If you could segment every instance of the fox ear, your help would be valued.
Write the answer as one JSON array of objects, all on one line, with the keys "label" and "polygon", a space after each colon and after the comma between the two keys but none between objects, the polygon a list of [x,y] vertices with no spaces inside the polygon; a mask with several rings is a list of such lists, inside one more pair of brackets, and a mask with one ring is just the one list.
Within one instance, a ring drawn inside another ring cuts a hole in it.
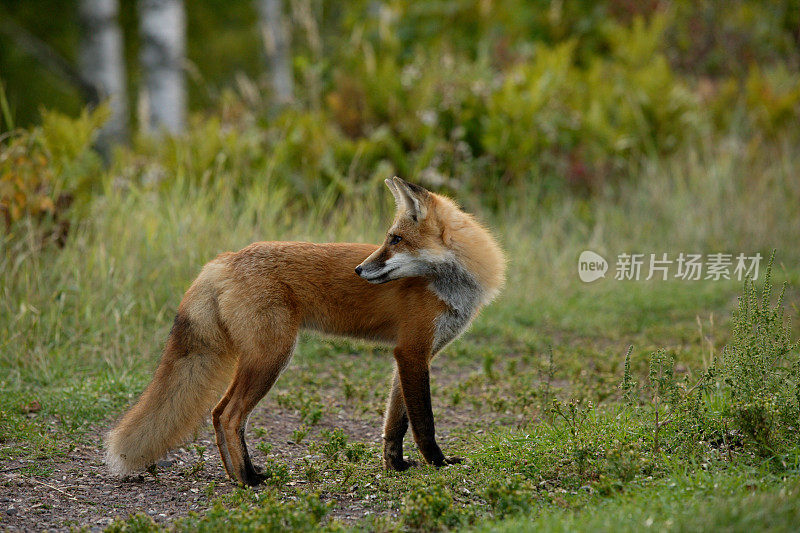
[{"label": "fox ear", "polygon": [[424,219],[427,214],[427,210],[430,199],[430,193],[422,187],[405,181],[398,177],[394,177],[392,181],[397,192],[395,197],[398,202],[398,209],[402,203],[405,208],[407,213],[415,222]]},{"label": "fox ear", "polygon": [[405,205],[401,196],[397,188],[392,179],[385,179],[384,181],[387,187],[393,195],[397,208],[399,209]]}]

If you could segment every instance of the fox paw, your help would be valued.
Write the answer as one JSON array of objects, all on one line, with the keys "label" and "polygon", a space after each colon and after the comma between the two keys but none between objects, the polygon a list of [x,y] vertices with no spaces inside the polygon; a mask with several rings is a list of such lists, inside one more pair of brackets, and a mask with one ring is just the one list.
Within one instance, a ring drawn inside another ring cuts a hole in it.
[{"label": "fox paw", "polygon": [[254,487],[262,484],[266,481],[268,476],[262,473],[262,468],[253,464],[252,470],[244,472],[243,480],[242,485]]},{"label": "fox paw", "polygon": [[398,458],[389,459],[385,458],[384,461],[384,468],[387,470],[393,470],[401,472],[413,467],[420,465],[416,460],[400,457]]}]

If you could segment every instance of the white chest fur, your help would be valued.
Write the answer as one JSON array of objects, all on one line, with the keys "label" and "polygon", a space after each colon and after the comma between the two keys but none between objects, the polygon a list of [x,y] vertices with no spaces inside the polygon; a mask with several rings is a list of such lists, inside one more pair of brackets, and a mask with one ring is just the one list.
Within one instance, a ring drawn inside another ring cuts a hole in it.
[{"label": "white chest fur", "polygon": [[432,353],[436,354],[458,337],[461,333],[467,329],[475,313],[468,315],[447,310],[436,318],[436,323],[434,343]]},{"label": "white chest fur", "polygon": [[457,261],[457,260],[453,259],[448,261],[440,262],[433,266],[432,277],[430,288],[449,308],[437,317],[435,327],[433,353],[437,353],[461,334],[468,326],[475,315],[482,300],[483,292],[482,288],[475,278]]}]

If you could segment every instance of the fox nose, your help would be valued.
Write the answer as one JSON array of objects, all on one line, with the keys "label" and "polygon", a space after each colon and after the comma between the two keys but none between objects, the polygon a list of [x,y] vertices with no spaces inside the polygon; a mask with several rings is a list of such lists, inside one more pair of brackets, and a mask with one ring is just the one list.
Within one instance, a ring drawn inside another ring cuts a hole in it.
[{"label": "fox nose", "polygon": [[363,269],[360,265],[355,268],[355,273],[360,276]]}]

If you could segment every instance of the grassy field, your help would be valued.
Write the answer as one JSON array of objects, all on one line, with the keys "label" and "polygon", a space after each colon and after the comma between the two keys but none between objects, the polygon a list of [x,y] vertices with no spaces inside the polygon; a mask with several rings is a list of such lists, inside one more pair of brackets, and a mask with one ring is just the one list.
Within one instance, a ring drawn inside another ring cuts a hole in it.
[{"label": "grassy field", "polygon": [[[267,180],[254,184],[247,195],[181,186],[158,192],[118,187],[111,178],[62,249],[41,246],[35,230],[21,223],[0,247],[0,527],[106,527],[115,531],[223,529],[262,530],[422,530],[472,528],[479,530],[613,531],[722,529],[732,531],[795,529],[800,512],[800,448],[796,440],[766,451],[735,425],[733,414],[712,415],[715,391],[694,395],[692,388],[734,339],[731,317],[743,285],[737,281],[615,281],[614,260],[620,253],[762,253],[760,286],[770,251],[775,248],[774,282],[789,282],[785,298],[786,320],[796,324],[799,312],[800,156],[787,149],[767,154],[730,137],[647,165],[634,183],[599,198],[522,198],[492,214],[481,211],[478,198],[457,197],[468,210],[477,211],[501,239],[509,257],[509,279],[504,294],[477,319],[470,331],[434,360],[432,385],[437,426],[445,453],[465,456],[466,463],[437,470],[426,466],[399,473],[382,472],[379,461],[381,415],[389,385],[392,353],[385,347],[303,335],[292,363],[254,415],[247,434],[257,462],[273,475],[267,485],[256,490],[235,488],[224,477],[208,426],[193,441],[147,474],[131,480],[115,480],[101,467],[101,435],[144,388],[156,363],[182,293],[207,259],[257,240],[379,241],[391,218],[390,194],[380,188],[333,208],[324,206],[302,218],[287,216],[286,201]],[[588,248],[611,262],[607,278],[586,285],[577,278],[577,255]],[[685,399],[668,401],[651,361],[660,348],[675,358],[669,385]],[[409,437],[406,453],[418,455]]]}]

